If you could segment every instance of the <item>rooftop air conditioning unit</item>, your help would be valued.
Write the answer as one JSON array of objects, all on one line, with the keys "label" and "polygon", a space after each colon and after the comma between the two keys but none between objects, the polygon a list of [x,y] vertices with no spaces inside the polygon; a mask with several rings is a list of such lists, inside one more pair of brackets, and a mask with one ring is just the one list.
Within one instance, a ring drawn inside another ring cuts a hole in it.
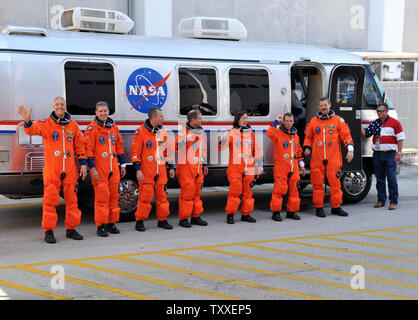
[{"label": "rooftop air conditioning unit", "polygon": [[121,12],[112,10],[98,9],[77,7],[62,11],[60,18],[60,27],[62,30],[79,31],[89,31],[111,33],[127,33],[134,27],[134,23],[128,16]]},{"label": "rooftop air conditioning unit", "polygon": [[247,31],[244,25],[239,20],[232,18],[203,17],[192,17],[180,20],[178,30],[181,37],[204,39],[212,39],[235,40],[237,41],[242,40],[246,40],[247,36]]}]

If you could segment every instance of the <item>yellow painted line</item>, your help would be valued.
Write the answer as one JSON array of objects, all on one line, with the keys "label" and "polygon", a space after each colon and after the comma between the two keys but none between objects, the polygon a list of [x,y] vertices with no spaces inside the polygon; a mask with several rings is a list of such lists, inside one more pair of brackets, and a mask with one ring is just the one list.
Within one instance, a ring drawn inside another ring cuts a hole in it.
[{"label": "yellow painted line", "polygon": [[405,227],[400,227],[390,228],[378,229],[370,230],[360,231],[356,231],[356,233],[364,233],[375,232],[384,231],[397,230],[414,229],[418,228],[418,226],[407,226]]},{"label": "yellow painted line", "polygon": [[366,234],[356,233],[352,233],[355,235],[372,238],[386,240],[401,242],[406,243],[418,244],[418,241],[407,240],[403,239],[390,238],[386,237],[372,235]]},{"label": "yellow painted line", "polygon": [[286,240],[296,240],[307,239],[316,238],[320,236],[329,236],[329,237],[333,236],[350,235],[354,233],[370,233],[383,231],[394,230],[401,230],[414,228],[418,228],[418,226],[409,226],[405,227],[401,227],[391,228],[379,229],[367,230],[351,232],[333,233],[332,234],[318,235],[303,236],[297,237],[288,238],[280,239],[266,240],[260,241],[256,241],[250,242],[256,244],[258,243],[275,242]]},{"label": "yellow painted line", "polygon": [[[115,259],[136,263],[149,266],[178,272],[187,274],[191,274],[196,276],[208,278],[227,282],[232,282],[233,284],[235,280],[216,276],[204,273],[197,272],[192,270],[187,270],[174,267],[148,262],[143,260],[135,259],[130,258],[122,256],[115,257]],[[233,300],[244,300],[243,298],[239,298],[237,297],[224,295],[224,299]]]},{"label": "yellow painted line", "polygon": [[4,204],[0,205],[0,210],[3,209],[21,208],[23,208],[35,206],[42,206],[43,203],[41,202],[29,202],[31,203],[27,203],[11,204]]},{"label": "yellow painted line", "polygon": [[70,298],[63,296],[47,292],[33,288],[21,285],[0,280],[0,285],[6,286],[15,289],[22,291],[28,292],[33,294],[53,299],[60,300],[71,300]]},{"label": "yellow painted line", "polygon": [[100,289],[112,292],[131,297],[141,300],[157,300],[152,298],[120,289],[110,287],[106,285],[99,284],[89,281],[82,280],[77,278],[56,274],[33,268],[29,267],[24,267],[22,266],[17,268],[25,271],[40,274],[46,276],[53,277],[57,277],[64,280]]},{"label": "yellow painted line", "polygon": [[334,238],[325,236],[318,236],[318,238],[323,239],[334,241],[342,242],[346,243],[362,245],[363,246],[367,246],[381,248],[393,250],[397,251],[401,251],[414,253],[418,253],[418,250],[407,249],[403,248],[387,246],[375,244],[361,242],[349,240],[341,239]]},{"label": "yellow painted line", "polygon": [[397,233],[401,234],[414,235],[418,236],[418,233],[416,233],[401,231],[392,230],[390,231],[388,230],[387,232]]},{"label": "yellow painted line", "polygon": [[[212,248],[225,247],[232,246],[254,244],[258,244],[276,242],[298,240],[304,239],[317,238],[320,236],[329,236],[350,235],[354,233],[369,233],[381,231],[385,231],[400,230],[418,228],[418,226],[407,226],[403,227],[380,229],[368,230],[352,232],[337,233],[322,235],[316,235],[297,237],[267,240],[245,242],[225,244],[206,246],[183,248],[176,249],[158,250],[154,251],[144,252],[125,254],[122,256],[138,256],[143,255],[156,254],[168,252],[173,252]],[[53,264],[60,264],[70,262],[99,260],[113,258],[120,255],[112,255],[110,256],[101,256],[95,257],[66,260],[44,262],[28,264],[16,265],[4,266],[0,266],[0,270],[9,269],[21,266],[26,266],[33,267],[46,265]]]},{"label": "yellow painted line", "polygon": [[418,262],[418,260],[405,258],[388,256],[379,254],[369,253],[360,251],[345,249],[338,248],[320,245],[304,243],[302,242],[287,240],[283,240],[283,242],[285,242],[299,245],[318,248],[330,250],[338,251],[346,253],[351,253],[369,256],[372,256],[381,258],[411,262]]},{"label": "yellow painted line", "polygon": [[71,262],[70,264],[99,271],[115,274],[120,276],[132,278],[153,283],[164,286],[182,290],[189,291],[195,293],[206,295],[222,299],[231,298],[227,296],[207,291],[194,288],[187,287],[174,283],[164,281],[133,274],[128,273],[115,270],[91,265],[78,262]]},{"label": "yellow painted line", "polygon": [[[217,249],[207,249],[210,251],[228,255],[231,255],[255,260],[277,264],[289,266],[299,268],[311,270],[328,273],[345,276],[352,278],[353,274],[351,273],[332,270],[330,269],[320,268],[304,265],[292,263],[284,261],[266,258],[259,257],[250,255],[246,255]],[[400,286],[409,288],[418,289],[418,285],[416,285],[388,280],[372,277],[365,276],[364,279],[372,281],[379,282],[392,285]]]},{"label": "yellow painted line", "polygon": [[[268,247],[257,245],[247,245],[247,246],[260,249],[273,251],[290,254],[295,255],[303,256],[317,259],[321,259],[331,261],[349,264],[352,265],[361,265],[369,267],[393,271],[418,275],[418,272],[416,271],[409,270],[398,268],[389,267],[371,264],[366,263],[362,262],[346,260],[333,258],[324,256],[320,256],[311,254],[304,253],[291,251],[287,250]],[[346,250],[342,251],[346,252]]]},{"label": "yellow painted line", "polygon": [[[3,209],[4,209],[23,208],[37,206],[41,206],[43,205],[43,201],[41,200],[37,202],[15,203],[17,204],[1,204],[0,206],[0,210]],[[65,203],[65,201],[61,199],[59,205],[64,205]]]},{"label": "yellow painted line", "polygon": [[[270,287],[249,282],[237,280],[209,274],[188,270],[172,267],[167,266],[149,262],[141,260],[123,257],[119,257],[118,259],[146,265],[150,266],[179,272],[207,278],[213,279],[235,284],[242,285],[254,288],[273,291],[288,295],[291,295],[308,299],[319,299],[318,297],[314,297],[309,295],[302,294],[294,292]],[[231,297],[234,299],[241,299],[237,298]]]},{"label": "yellow painted line", "polygon": [[365,289],[361,289],[355,290],[348,286],[335,283],[324,281],[308,278],[298,276],[294,276],[276,272],[237,265],[211,260],[193,257],[178,254],[170,253],[166,253],[166,255],[174,256],[185,259],[218,265],[225,267],[235,268],[237,269],[272,275],[276,276],[290,279],[303,281],[317,284],[330,286],[343,289],[347,289],[352,291],[368,293],[386,297],[393,299],[409,300],[413,300],[415,298],[412,298],[389,294]]}]

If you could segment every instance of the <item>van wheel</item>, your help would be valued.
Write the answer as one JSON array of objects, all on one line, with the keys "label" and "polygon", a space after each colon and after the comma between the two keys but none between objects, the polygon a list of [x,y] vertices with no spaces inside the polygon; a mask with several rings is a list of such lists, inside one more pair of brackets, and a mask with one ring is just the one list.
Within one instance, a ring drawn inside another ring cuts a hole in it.
[{"label": "van wheel", "polygon": [[139,193],[138,184],[134,181],[130,179],[121,179],[119,186],[119,197],[120,217],[119,221],[122,222],[135,221],[135,213],[137,206],[138,197]]},{"label": "van wheel", "polygon": [[359,202],[365,198],[369,192],[371,187],[372,179],[372,175],[370,171],[366,166],[365,170],[357,172],[348,172],[344,173],[341,179],[341,186],[343,193],[343,203],[355,203]]}]

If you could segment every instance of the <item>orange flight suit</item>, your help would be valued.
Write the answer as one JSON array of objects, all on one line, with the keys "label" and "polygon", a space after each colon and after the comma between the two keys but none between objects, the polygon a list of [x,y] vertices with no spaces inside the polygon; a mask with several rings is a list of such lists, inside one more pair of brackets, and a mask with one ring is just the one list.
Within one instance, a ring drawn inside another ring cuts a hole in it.
[{"label": "orange flight suit", "polygon": [[266,135],[271,139],[274,144],[274,167],[273,171],[274,175],[274,184],[270,208],[272,212],[280,212],[282,208],[283,197],[289,191],[287,204],[286,207],[287,212],[294,212],[299,211],[300,205],[300,199],[297,185],[300,180],[299,167],[299,161],[303,160],[302,151],[298,134],[296,129],[293,126],[289,131],[282,125],[276,128],[277,122],[275,122],[267,130]]},{"label": "orange flight suit", "polygon": [[[251,186],[257,173],[256,166],[263,167],[263,157],[260,151],[261,149],[250,126],[243,128],[233,127],[226,136],[222,137],[218,142],[218,150],[223,150],[229,147],[229,166],[227,170],[227,176],[230,184],[227,202],[225,210],[227,214],[236,214],[237,210],[242,201],[241,210],[242,216],[249,215],[254,209],[254,199],[252,196]],[[242,200],[239,198],[242,193]]]},{"label": "orange flight suit", "polygon": [[176,172],[181,189],[180,191],[179,204],[179,220],[187,219],[191,216],[194,218],[198,218],[203,211],[203,206],[200,195],[204,177],[202,170],[203,163],[206,162],[207,150],[204,132],[202,128],[193,129],[187,122],[179,131],[176,137],[175,144],[176,151],[178,154],[177,167]]},{"label": "orange flight suit", "polygon": [[62,187],[63,194],[66,205],[65,225],[67,230],[72,230],[81,223],[81,212],[78,208],[77,197],[75,190],[79,175],[75,159],[77,157],[81,165],[86,165],[86,159],[84,143],[84,138],[76,122],[72,119],[70,114],[66,112],[64,119],[59,119],[53,111],[48,118],[33,122],[25,123],[24,130],[28,135],[37,135],[42,136],[44,147],[44,157],[43,180],[44,187],[42,227],[45,232],[54,230],[58,219],[56,208],[60,202],[60,187]]},{"label": "orange flight suit", "polygon": [[166,220],[169,214],[169,203],[167,200],[166,186],[168,179],[166,169],[166,162],[172,169],[174,161],[172,143],[167,134],[166,129],[161,126],[153,128],[150,123],[148,118],[142,127],[141,125],[135,132],[132,147],[132,163],[134,164],[136,171],[141,170],[144,176],[143,182],[138,181],[139,185],[139,191],[138,204],[135,216],[137,221],[147,219],[150,211],[152,207],[151,203],[155,194],[157,219],[160,221]]},{"label": "orange flight suit", "polygon": [[304,148],[308,147],[311,149],[310,172],[310,176],[313,187],[313,202],[316,208],[322,208],[324,195],[325,193],[323,188],[325,172],[326,170],[327,179],[330,186],[330,199],[332,208],[339,208],[342,202],[342,194],[341,185],[339,177],[339,171],[342,165],[342,159],[340,139],[347,148],[354,145],[349,127],[342,117],[336,115],[334,111],[330,109],[330,113],[324,117],[320,111],[308,124],[305,133]]},{"label": "orange flight suit", "polygon": [[119,196],[118,188],[119,190],[120,174],[118,164],[118,157],[122,166],[125,162],[124,160],[123,139],[114,121],[109,117],[105,124],[96,117],[89,125],[84,133],[85,143],[85,147],[88,159],[88,164],[90,168],[95,167],[99,175],[99,181],[92,179],[92,183],[95,191],[95,202],[94,206],[95,218],[95,222],[97,226],[114,223],[119,221],[120,208],[118,204]]}]

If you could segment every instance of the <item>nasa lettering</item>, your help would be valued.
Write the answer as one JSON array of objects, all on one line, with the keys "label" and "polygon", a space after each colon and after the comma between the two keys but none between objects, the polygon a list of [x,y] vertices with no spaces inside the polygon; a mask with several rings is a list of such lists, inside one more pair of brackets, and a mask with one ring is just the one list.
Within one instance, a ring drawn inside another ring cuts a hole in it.
[{"label": "nasa lettering", "polygon": [[131,106],[131,110],[134,109],[142,113],[147,113],[152,108],[162,108],[167,99],[167,85],[166,83],[171,73],[168,73],[164,78],[161,74],[154,70],[149,68],[140,68],[131,73],[127,81],[126,88],[126,96]]}]

